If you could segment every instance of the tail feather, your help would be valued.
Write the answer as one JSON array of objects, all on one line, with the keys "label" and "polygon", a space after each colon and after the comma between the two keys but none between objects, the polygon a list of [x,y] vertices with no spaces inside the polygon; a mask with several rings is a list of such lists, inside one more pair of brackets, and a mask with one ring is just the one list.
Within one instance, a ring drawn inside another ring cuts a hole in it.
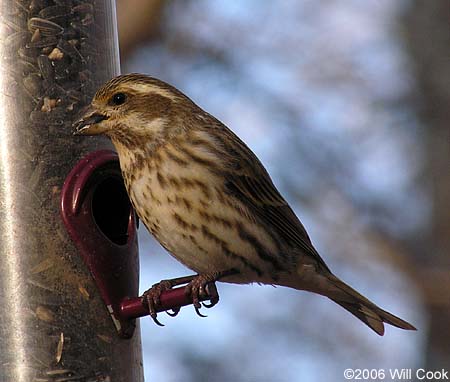
[{"label": "tail feather", "polygon": [[333,275],[331,274],[326,276],[334,287],[331,292],[326,294],[329,298],[357,317],[374,331],[381,336],[384,334],[384,323],[392,325],[405,330],[416,330],[416,328],[409,323],[390,313],[382,309],[360,294],[355,290]]}]

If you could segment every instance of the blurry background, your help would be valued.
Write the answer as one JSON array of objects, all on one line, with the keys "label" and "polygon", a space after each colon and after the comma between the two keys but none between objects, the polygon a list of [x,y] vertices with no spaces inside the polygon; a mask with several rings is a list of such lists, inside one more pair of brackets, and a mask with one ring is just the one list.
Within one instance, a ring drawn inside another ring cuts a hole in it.
[{"label": "blurry background", "polygon": [[[271,174],[274,181],[308,229],[313,242],[334,272],[377,304],[414,324],[419,332],[407,332],[389,326],[381,339],[340,307],[324,298],[283,288],[218,284],[221,300],[205,320],[196,316],[193,308],[184,308],[175,320],[161,313],[160,318],[167,326],[160,329],[148,318],[142,320],[146,381],[341,381],[345,368],[401,368],[450,369],[450,140],[448,116],[450,96],[450,43],[446,1],[381,0],[261,1],[198,0],[194,1],[117,0],[123,73],[143,72],[165,80],[189,95],[195,102],[229,126],[256,152]],[[141,227],[141,293],[157,281],[192,273],[172,259]]]}]

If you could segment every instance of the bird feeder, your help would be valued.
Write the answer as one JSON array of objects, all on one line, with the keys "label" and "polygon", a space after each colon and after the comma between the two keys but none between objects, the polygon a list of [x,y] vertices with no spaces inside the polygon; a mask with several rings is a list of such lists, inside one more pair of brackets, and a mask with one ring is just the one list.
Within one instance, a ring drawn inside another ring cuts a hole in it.
[{"label": "bird feeder", "polygon": [[[108,140],[99,137],[89,139],[73,136],[71,126],[80,110],[89,102],[96,88],[119,72],[115,9],[113,0],[3,0],[0,6],[0,86],[2,97],[0,114],[0,382],[51,381],[143,381],[140,331],[133,320],[119,318],[114,326],[109,309],[118,309],[117,301],[127,296],[137,296],[138,270],[136,220],[124,190],[117,159]],[[105,300],[104,289],[108,289],[110,300]],[[104,268],[94,267],[100,263],[107,264]],[[114,283],[118,290],[107,288]]]}]

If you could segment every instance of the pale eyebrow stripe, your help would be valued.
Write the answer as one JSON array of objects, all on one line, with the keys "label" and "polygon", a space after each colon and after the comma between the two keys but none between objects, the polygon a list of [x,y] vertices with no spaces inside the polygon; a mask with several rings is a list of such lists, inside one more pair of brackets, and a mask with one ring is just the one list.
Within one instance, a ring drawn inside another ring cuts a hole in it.
[{"label": "pale eyebrow stripe", "polygon": [[152,93],[157,94],[170,99],[172,100],[176,100],[178,98],[173,92],[151,84],[137,83],[129,83],[125,85],[132,90],[133,90],[139,93]]}]

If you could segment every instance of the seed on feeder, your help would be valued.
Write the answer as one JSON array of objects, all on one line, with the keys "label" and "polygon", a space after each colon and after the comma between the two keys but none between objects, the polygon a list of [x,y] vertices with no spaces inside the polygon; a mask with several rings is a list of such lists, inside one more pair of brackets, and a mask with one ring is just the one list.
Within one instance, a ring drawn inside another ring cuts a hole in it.
[{"label": "seed on feeder", "polygon": [[45,47],[41,49],[41,54],[43,54],[48,55],[53,49],[53,47],[51,46],[47,47]]},{"label": "seed on feeder", "polygon": [[97,337],[103,341],[107,343],[112,343],[112,339],[111,337],[107,335],[97,334]]},{"label": "seed on feeder", "polygon": [[75,373],[71,370],[67,369],[55,369],[53,370],[49,370],[44,374],[51,376],[68,375],[72,375]]},{"label": "seed on feeder", "polygon": [[53,186],[51,190],[52,196],[56,196],[59,195],[61,190],[59,186],[55,185],[56,186]]},{"label": "seed on feeder", "polygon": [[70,112],[74,110],[76,105],[80,103],[80,102],[84,104],[87,101],[85,96],[80,92],[74,89],[71,89],[67,91],[66,96],[67,103],[66,110]]},{"label": "seed on feeder", "polygon": [[83,58],[80,53],[73,45],[62,39],[60,39],[57,46],[62,52],[68,55],[72,58],[72,60],[82,61],[84,59]]},{"label": "seed on feeder", "polygon": [[41,176],[42,178],[43,170],[43,163],[41,162],[37,162],[33,168],[34,168],[30,177],[29,176],[28,185],[30,190],[34,191],[37,189]]},{"label": "seed on feeder", "polygon": [[40,29],[36,29],[33,34],[31,38],[31,42],[35,42],[39,40],[40,40],[41,36]]},{"label": "seed on feeder", "polygon": [[68,28],[66,28],[62,36],[65,40],[69,40],[71,39],[78,38],[79,36],[78,32],[74,30],[70,25]]},{"label": "seed on feeder", "polygon": [[79,44],[79,40],[77,39],[71,39],[67,41],[68,43],[74,47],[77,47]]},{"label": "seed on feeder", "polygon": [[63,348],[64,342],[64,336],[63,332],[61,332],[57,347],[56,356],[56,363],[57,365],[60,361],[62,357]]},{"label": "seed on feeder", "polygon": [[81,285],[79,285],[78,289],[82,296],[85,300],[89,300],[90,299],[90,295],[88,291]]},{"label": "seed on feeder", "polygon": [[36,29],[40,29],[40,33],[44,36],[56,36],[61,34],[64,32],[64,28],[54,22],[37,17],[29,18],[27,25],[30,32],[34,33]]},{"label": "seed on feeder", "polygon": [[55,108],[57,104],[57,100],[56,99],[52,99],[48,97],[44,97],[43,102],[43,104],[40,111],[48,113],[50,112]]},{"label": "seed on feeder", "polygon": [[1,22],[6,26],[15,32],[17,32],[22,31],[22,30],[21,26],[17,23],[17,19],[10,20],[6,18],[2,18]]},{"label": "seed on feeder", "polygon": [[20,9],[21,8],[22,11],[27,12],[28,12],[28,10],[24,4],[22,4],[23,0],[22,2],[19,0],[15,0],[16,7],[17,5]]},{"label": "seed on feeder", "polygon": [[64,57],[64,53],[58,48],[57,47],[53,49],[48,56],[49,59],[54,61],[58,61],[62,59]]},{"label": "seed on feeder", "polygon": [[82,100],[84,100],[85,96],[79,91],[74,89],[71,89],[66,92],[67,99],[68,98],[77,102],[79,102]]},{"label": "seed on feeder", "polygon": [[81,20],[82,24],[82,25],[87,26],[93,24],[94,20],[94,18],[93,14],[89,13]]},{"label": "seed on feeder", "polygon": [[54,80],[54,69],[52,65],[48,56],[46,55],[40,55],[37,59],[37,61],[40,73],[43,79],[47,81],[47,85],[50,85]]},{"label": "seed on feeder", "polygon": [[23,31],[18,31],[20,32],[15,32],[10,34],[5,38],[4,42],[6,47],[9,48],[13,49],[17,49],[17,47],[23,45],[28,37],[28,33]]},{"label": "seed on feeder", "polygon": [[34,14],[38,13],[40,9],[42,9],[45,5],[45,1],[43,0],[31,0],[31,2],[29,5],[30,14]]},{"label": "seed on feeder", "polygon": [[74,102],[70,102],[72,103],[69,103],[67,107],[66,106],[66,110],[69,112],[72,112],[74,110],[75,106],[78,103]]},{"label": "seed on feeder", "polygon": [[32,268],[30,272],[32,274],[38,274],[43,272],[54,266],[54,260],[48,257]]},{"label": "seed on feeder", "polygon": [[34,42],[32,41],[26,44],[26,48],[42,48],[51,47],[57,44],[58,40],[59,39],[55,36],[49,36],[35,41]]},{"label": "seed on feeder", "polygon": [[27,75],[27,74],[37,72],[38,69],[37,69],[35,65],[31,63],[20,59],[19,61],[18,59],[19,66],[12,69],[14,70],[18,69],[19,70],[18,72],[20,76]]},{"label": "seed on feeder", "polygon": [[64,57],[64,58],[58,61],[54,61],[55,77],[56,80],[64,80],[69,77],[70,73],[69,67],[70,63],[70,61],[68,58]]},{"label": "seed on feeder", "polygon": [[44,19],[48,20],[52,20],[58,18],[63,18],[69,15],[70,13],[70,9],[68,6],[64,5],[55,5],[53,6],[49,6],[43,9],[39,12],[39,16]]},{"label": "seed on feeder", "polygon": [[88,37],[90,34],[90,28],[79,21],[75,20],[70,22],[70,26],[76,31],[83,35],[84,36]]},{"label": "seed on feeder", "polygon": [[86,14],[87,13],[93,13],[94,9],[93,10],[93,5],[89,3],[82,3],[78,5],[77,5],[72,8],[72,13]]},{"label": "seed on feeder", "polygon": [[42,306],[38,306],[35,311],[37,318],[41,320],[42,321],[49,322],[53,322],[54,320],[54,315],[52,311]]},{"label": "seed on feeder", "polygon": [[35,73],[31,73],[26,77],[24,78],[23,83],[24,86],[27,91],[33,96],[37,96],[40,94],[41,88],[41,79],[39,75]]},{"label": "seed on feeder", "polygon": [[24,47],[20,47],[17,52],[19,57],[24,61],[34,64],[36,63],[36,58],[35,51],[32,49]]},{"label": "seed on feeder", "polygon": [[46,95],[50,97],[50,98],[54,98],[57,99],[57,103],[58,105],[61,101],[61,99],[60,98],[66,94],[66,90],[62,87],[56,83],[53,83],[50,87],[46,89]]}]

